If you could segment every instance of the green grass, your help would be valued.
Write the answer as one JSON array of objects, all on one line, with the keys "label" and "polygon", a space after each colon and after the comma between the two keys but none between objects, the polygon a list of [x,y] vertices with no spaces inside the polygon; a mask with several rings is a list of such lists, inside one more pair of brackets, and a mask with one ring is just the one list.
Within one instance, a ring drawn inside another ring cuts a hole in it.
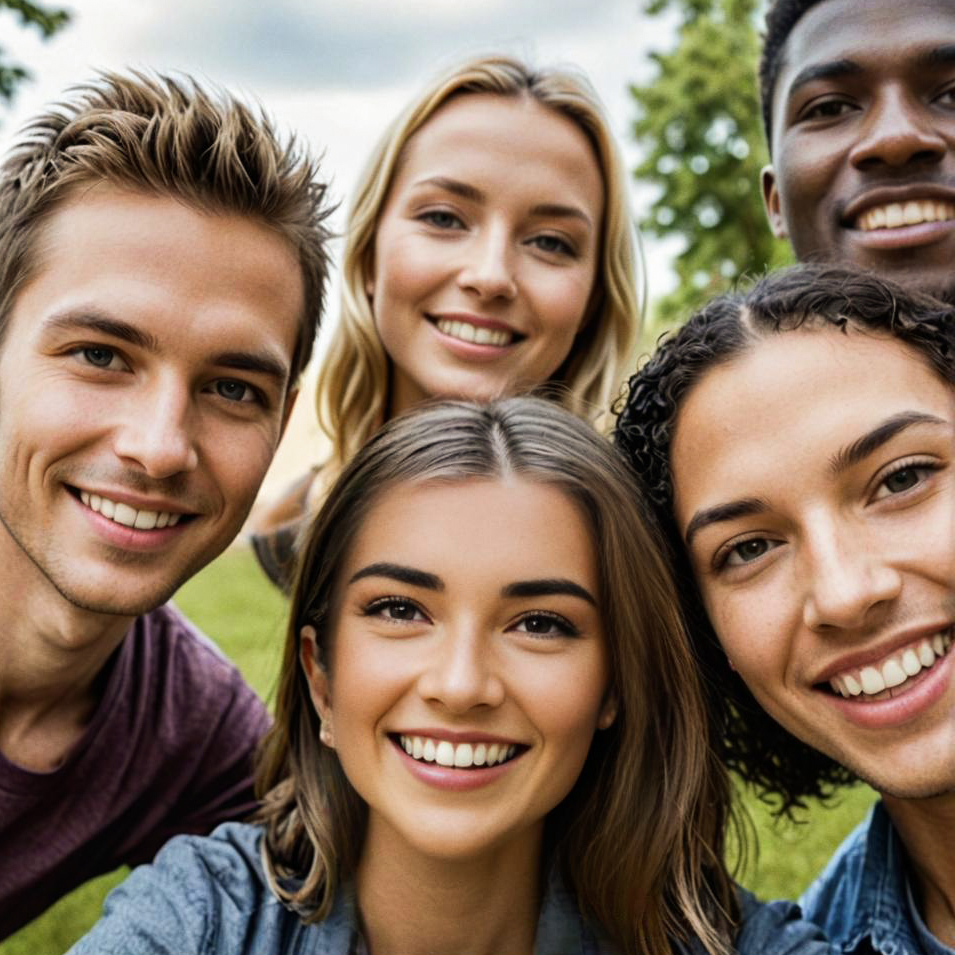
[{"label": "green grass", "polygon": [[[284,635],[284,600],[257,569],[250,551],[239,546],[228,551],[180,590],[175,599],[182,610],[219,644],[226,654],[234,660],[250,685],[266,700],[272,699]],[[758,858],[753,853],[741,873],[739,880],[762,898],[793,897],[799,894],[845,835],[858,822],[875,795],[863,787],[846,790],[833,807],[813,807],[800,825],[774,824],[767,807],[746,791],[740,795],[752,818],[759,847]],[[0,944],[0,955],[60,955],[93,924],[99,913],[104,895],[126,874],[123,869],[83,885],[21,931]],[[730,856],[735,859],[736,851],[731,846]]]}]

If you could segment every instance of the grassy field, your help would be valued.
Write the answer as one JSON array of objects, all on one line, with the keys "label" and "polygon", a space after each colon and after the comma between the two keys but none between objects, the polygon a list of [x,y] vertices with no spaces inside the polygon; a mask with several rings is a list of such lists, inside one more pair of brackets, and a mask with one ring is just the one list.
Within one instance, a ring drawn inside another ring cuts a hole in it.
[{"label": "grassy field", "polygon": [[[250,551],[236,546],[182,588],[175,599],[184,612],[217,641],[226,653],[236,662],[246,679],[265,700],[271,701],[284,633],[284,602],[256,569]],[[766,807],[748,791],[739,795],[753,822],[759,854],[751,854],[739,875],[740,881],[762,898],[795,897],[810,880],[848,831],[856,824],[875,796],[862,786],[845,791],[833,806],[813,807],[799,824],[775,825]],[[88,883],[66,897],[38,919],[0,945],[0,955],[60,955],[95,921],[104,895],[125,874],[121,870]]]}]

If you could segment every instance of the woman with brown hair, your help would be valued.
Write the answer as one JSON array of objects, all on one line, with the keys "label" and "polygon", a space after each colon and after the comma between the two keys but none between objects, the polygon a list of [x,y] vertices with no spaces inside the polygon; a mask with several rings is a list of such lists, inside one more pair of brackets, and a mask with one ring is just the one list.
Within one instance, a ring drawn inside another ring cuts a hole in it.
[{"label": "woman with brown hair", "polygon": [[208,838],[180,837],[109,896],[105,917],[74,953],[195,952],[474,953],[706,953],[828,953],[805,923],[791,922],[787,905],[761,907],[737,893],[723,866],[723,835],[730,798],[727,777],[713,757],[693,659],[679,618],[672,581],[646,525],[633,481],[608,444],[586,424],[548,401],[516,397],[485,406],[448,402],[391,421],[346,467],[311,527],[298,566],[273,729],[263,745],[257,780],[263,803],[257,825],[226,824]]}]

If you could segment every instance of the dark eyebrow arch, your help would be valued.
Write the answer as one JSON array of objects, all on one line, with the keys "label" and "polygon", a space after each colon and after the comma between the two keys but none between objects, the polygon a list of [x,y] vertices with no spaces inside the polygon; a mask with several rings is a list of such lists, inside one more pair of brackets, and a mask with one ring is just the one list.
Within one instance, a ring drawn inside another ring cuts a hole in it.
[{"label": "dark eyebrow arch", "polygon": [[830,461],[830,472],[834,475],[838,475],[858,464],[905,429],[920,424],[940,425],[947,426],[949,422],[930,414],[914,411],[905,411],[892,416],[848,446],[838,451]]},{"label": "dark eyebrow arch", "polygon": [[70,331],[87,331],[109,336],[151,352],[159,351],[159,343],[155,337],[128,323],[93,310],[83,310],[81,311],[69,311],[55,315],[46,321],[45,325],[48,329]]},{"label": "dark eyebrow arch", "polygon": [[485,200],[485,193],[473,185],[448,177],[438,176],[419,181],[415,185],[419,187],[428,185],[437,187],[467,200],[478,202]]},{"label": "dark eyebrow arch", "polygon": [[376,562],[357,571],[348,581],[349,585],[367,577],[385,577],[412,586],[435,591],[444,591],[444,584],[439,577],[433,574],[413,568],[388,562]]},{"label": "dark eyebrow arch", "polygon": [[769,507],[764,500],[757,498],[746,498],[718,505],[696,512],[690,521],[684,534],[685,543],[688,548],[697,533],[705,527],[715,523],[728,521],[765,512]]},{"label": "dark eyebrow arch", "polygon": [[519,581],[508,585],[502,589],[502,596],[510,598],[530,598],[543,596],[564,595],[573,596],[582,599],[596,607],[596,601],[592,594],[585,588],[570,580],[562,578],[547,578],[535,580]]},{"label": "dark eyebrow arch", "polygon": [[940,67],[949,66],[955,63],[955,44],[943,44],[920,55],[916,60],[916,65],[922,67]]},{"label": "dark eyebrow arch", "polygon": [[791,97],[798,89],[807,84],[814,81],[840,78],[851,75],[857,75],[864,72],[862,66],[854,61],[846,59],[838,59],[808,66],[799,72],[791,82],[788,90],[787,97]]}]

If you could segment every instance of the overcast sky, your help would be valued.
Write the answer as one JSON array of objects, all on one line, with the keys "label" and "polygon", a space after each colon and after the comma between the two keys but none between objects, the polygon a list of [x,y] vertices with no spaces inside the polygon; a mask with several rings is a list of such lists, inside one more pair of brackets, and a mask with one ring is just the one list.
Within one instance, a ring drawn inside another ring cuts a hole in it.
[{"label": "overcast sky", "polygon": [[[606,106],[629,166],[636,164],[637,154],[629,133],[633,112],[627,84],[650,76],[647,50],[664,48],[673,41],[668,25],[641,13],[642,0],[255,0],[58,0],[72,10],[73,21],[53,39],[42,43],[36,30],[22,30],[11,12],[0,10],[0,44],[7,57],[28,66],[35,79],[22,85],[12,110],[0,109],[0,152],[6,150],[20,125],[71,85],[90,78],[96,69],[137,67],[165,71],[185,71],[261,102],[284,129],[294,131],[324,156],[324,170],[337,200],[347,201],[355,176],[381,131],[419,87],[441,69],[470,54],[497,51],[516,54],[539,65],[574,64],[589,74]],[[674,281],[668,264],[673,248],[647,245],[650,297],[669,291]],[[639,220],[646,214],[650,193],[632,186],[633,211]],[[335,318],[335,293],[328,318]],[[343,225],[341,212],[333,225]]]}]

